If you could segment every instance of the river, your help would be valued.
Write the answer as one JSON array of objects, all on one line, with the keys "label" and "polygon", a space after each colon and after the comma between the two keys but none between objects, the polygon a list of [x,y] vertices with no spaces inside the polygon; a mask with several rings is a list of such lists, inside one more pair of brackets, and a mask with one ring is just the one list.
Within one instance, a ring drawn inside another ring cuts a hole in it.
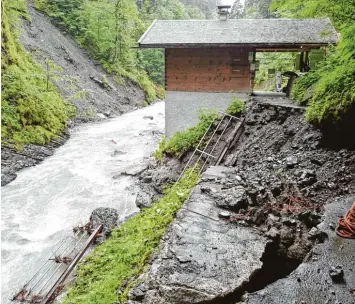
[{"label": "river", "polygon": [[135,178],[119,173],[143,167],[148,161],[149,157],[156,147],[164,129],[164,103],[160,102],[153,105],[104,122],[82,125],[73,130],[70,139],[51,156],[46,159],[39,165],[20,171],[16,180],[2,188],[1,221],[2,294],[1,303],[10,303],[9,299],[36,271],[51,254],[55,249],[62,238],[70,234],[73,227],[87,222],[93,209],[100,207],[111,207],[117,209],[122,218],[139,210],[135,205]]}]

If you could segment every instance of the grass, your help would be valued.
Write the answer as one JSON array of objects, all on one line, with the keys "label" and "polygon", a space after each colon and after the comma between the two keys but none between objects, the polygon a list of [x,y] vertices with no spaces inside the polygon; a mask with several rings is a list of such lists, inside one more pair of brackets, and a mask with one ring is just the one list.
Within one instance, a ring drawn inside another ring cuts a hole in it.
[{"label": "grass", "polygon": [[[198,180],[198,174],[189,169],[185,174],[180,181],[165,190],[164,196],[150,208],[144,209],[137,215],[129,219],[117,229],[113,231],[112,236],[105,242],[96,248],[80,266],[78,270],[76,283],[70,290],[63,303],[66,304],[106,304],[115,302],[124,303],[127,299],[127,293],[137,278],[147,268],[147,261],[159,243],[167,228],[182,205],[187,198],[191,190],[196,184]],[[129,281],[128,285],[124,283]]]}]

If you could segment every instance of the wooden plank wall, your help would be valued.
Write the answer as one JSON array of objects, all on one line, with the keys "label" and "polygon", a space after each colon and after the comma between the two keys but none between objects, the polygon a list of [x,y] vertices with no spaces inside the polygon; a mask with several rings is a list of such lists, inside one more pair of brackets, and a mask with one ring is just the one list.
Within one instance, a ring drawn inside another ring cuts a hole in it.
[{"label": "wooden plank wall", "polygon": [[222,47],[220,48],[186,48],[166,49],[165,56],[166,69],[165,73],[166,77],[165,82],[166,86],[166,90],[174,91],[211,92],[228,92],[232,91],[243,92],[250,92],[251,88],[251,75],[249,66],[248,55],[249,50],[244,48],[238,48]]}]

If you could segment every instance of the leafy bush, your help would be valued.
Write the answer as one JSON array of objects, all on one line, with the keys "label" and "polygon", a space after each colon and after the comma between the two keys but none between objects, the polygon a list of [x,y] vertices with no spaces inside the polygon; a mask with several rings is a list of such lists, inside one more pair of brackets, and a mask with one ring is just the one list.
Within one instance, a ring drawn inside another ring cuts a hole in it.
[{"label": "leafy bush", "polygon": [[21,148],[23,144],[29,143],[36,144],[44,144],[57,135],[65,126],[65,122],[74,112],[72,107],[65,104],[63,100],[53,84],[49,82],[49,77],[33,60],[23,49],[17,41],[17,25],[19,20],[19,16],[29,18],[26,12],[26,2],[23,0],[18,1],[2,1],[2,38],[3,42],[2,49],[2,102],[1,106],[2,114],[2,136],[3,144],[14,144],[16,148]]},{"label": "leafy bush", "polygon": [[170,154],[176,157],[178,157],[189,150],[197,146],[199,142],[215,118],[217,118],[217,113],[214,111],[201,111],[199,114],[199,122],[194,126],[182,131],[176,133],[166,141],[164,139],[159,143],[159,147],[154,154],[159,159],[162,155],[164,153]]},{"label": "leafy bush", "polygon": [[[149,258],[158,244],[166,229],[198,180],[198,175],[190,169],[184,175],[181,180],[166,190],[164,196],[150,208],[144,209],[137,215],[129,219],[113,232],[111,237],[101,245],[96,247],[94,250],[79,267],[77,274],[77,279],[75,283],[64,300],[63,304],[85,304],[89,303],[104,304],[117,302],[122,303],[126,301],[127,294],[134,281],[145,269]],[[129,284],[125,283],[130,280]]]},{"label": "leafy bush", "polygon": [[245,105],[246,104],[242,101],[238,99],[234,96],[232,96],[232,100],[226,111],[227,114],[235,115],[240,114],[244,111]]}]

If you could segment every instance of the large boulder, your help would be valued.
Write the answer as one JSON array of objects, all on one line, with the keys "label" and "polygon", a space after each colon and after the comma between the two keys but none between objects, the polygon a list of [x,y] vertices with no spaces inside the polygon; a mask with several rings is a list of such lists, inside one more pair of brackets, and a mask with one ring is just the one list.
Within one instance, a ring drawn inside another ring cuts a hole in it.
[{"label": "large boulder", "polygon": [[[223,171],[219,170],[210,170],[202,176],[202,182],[193,190],[192,194],[178,213],[176,218],[169,227],[160,245],[160,250],[154,258],[148,271],[140,280],[140,284],[131,290],[129,294],[129,303],[181,304],[186,303],[201,303],[217,301],[239,291],[263,265],[262,258],[264,254],[266,245],[269,241],[255,230],[244,227],[239,227],[224,219],[219,218],[219,213],[224,210],[217,206],[215,199],[208,193],[200,189],[215,188],[217,194],[225,185],[221,180],[226,180],[228,174],[222,172],[226,171],[233,174],[233,170],[223,167]],[[209,177],[214,180],[219,178],[221,182],[210,182]]]},{"label": "large boulder", "polygon": [[92,213],[90,217],[90,225],[93,231],[94,230],[101,224],[103,225],[102,233],[101,233],[103,237],[108,237],[111,233],[113,229],[117,226],[117,224],[119,217],[118,211],[116,209],[103,207],[100,207],[95,209]]}]

